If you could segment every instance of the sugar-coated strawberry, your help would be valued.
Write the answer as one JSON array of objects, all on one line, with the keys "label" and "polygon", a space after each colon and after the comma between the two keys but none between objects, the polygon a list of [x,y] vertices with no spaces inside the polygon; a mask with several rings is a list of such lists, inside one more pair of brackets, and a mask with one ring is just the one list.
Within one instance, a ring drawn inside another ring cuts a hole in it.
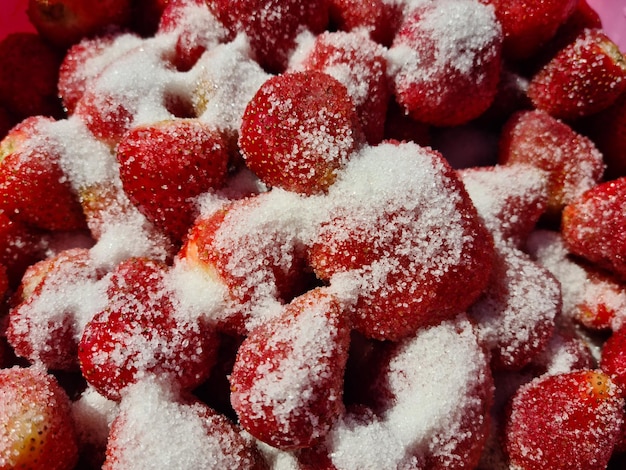
[{"label": "sugar-coated strawberry", "polygon": [[414,334],[418,329],[456,315],[476,300],[487,284],[493,256],[493,240],[480,220],[475,208],[457,175],[439,153],[412,143],[387,143],[365,149],[351,160],[329,191],[331,202],[329,212],[319,225],[309,250],[309,261],[318,277],[339,289],[350,299],[355,329],[369,337],[394,340]]},{"label": "sugar-coated strawberry", "polygon": [[210,10],[205,0],[170,0],[163,11],[156,35],[174,33],[177,37],[175,48],[171,60],[177,69],[183,71],[190,70],[203,53],[207,50],[226,40],[229,34],[225,27],[220,23]]},{"label": "sugar-coated strawberry", "polygon": [[582,131],[591,138],[602,153],[607,167],[606,172],[605,179],[609,180],[626,175],[626,92],[623,92],[615,101],[612,105],[600,112],[590,116],[581,123]]},{"label": "sugar-coated strawberry", "polygon": [[602,155],[590,139],[574,130],[567,124],[540,110],[516,112],[506,123],[500,137],[498,162],[505,165],[523,163],[532,165],[548,172],[548,198],[546,212],[551,217],[558,217],[563,207],[599,182],[604,170]]},{"label": "sugar-coated strawberry", "polygon": [[623,421],[623,409],[624,403],[617,386],[608,375],[598,370],[581,370],[562,374],[542,376],[521,387],[513,397],[505,432],[506,449],[512,466],[518,468],[555,470],[562,469],[598,470],[606,468],[618,438]]},{"label": "sugar-coated strawberry", "polygon": [[208,275],[211,281],[226,286],[228,293],[228,306],[219,310],[215,319],[220,329],[245,334],[268,315],[272,315],[272,307],[290,299],[299,292],[303,292],[302,285],[306,277],[304,249],[300,237],[300,227],[302,210],[297,203],[297,197],[284,192],[272,191],[229,203],[212,213],[198,218],[190,232],[179,256]]},{"label": "sugar-coated strawberry", "polygon": [[182,240],[197,215],[194,198],[202,193],[222,187],[226,180],[229,158],[227,144],[219,131],[197,119],[174,119],[135,127],[125,134],[117,147],[117,159],[120,165],[120,176],[125,191],[130,199],[146,217],[177,240]]},{"label": "sugar-coated strawberry", "polygon": [[56,148],[48,142],[46,132],[53,119],[40,116],[34,116],[26,119],[12,129],[0,143],[0,207],[9,217],[35,227],[50,230],[72,230],[85,228],[85,219],[78,199],[60,164],[60,156]]},{"label": "sugar-coated strawberry", "polygon": [[448,0],[441,2],[422,2],[405,17],[389,51],[390,69],[396,99],[411,116],[417,120],[439,126],[452,126],[467,122],[483,113],[491,104],[496,93],[501,67],[502,32],[492,8],[474,0]]},{"label": "sugar-coated strawberry", "polygon": [[502,25],[504,36],[504,56],[511,60],[527,59],[537,52],[549,40],[555,35],[558,29],[572,13],[577,4],[577,0],[482,0],[483,2],[494,6],[497,18]]},{"label": "sugar-coated strawberry", "polygon": [[601,350],[600,367],[606,374],[610,375],[615,383],[617,383],[626,397],[626,328],[620,328],[612,333],[611,335],[603,345]]},{"label": "sugar-coated strawberry", "polygon": [[40,36],[34,33],[14,33],[4,38],[0,43],[0,67],[4,71],[0,75],[0,103],[20,119],[35,115],[43,115],[59,117],[63,114],[60,102],[57,96],[57,82],[59,74],[59,68],[62,58],[61,54],[44,41]]},{"label": "sugar-coated strawberry", "polygon": [[4,212],[0,211],[0,263],[6,267],[9,282],[12,287],[16,287],[28,266],[43,258],[44,254],[45,244],[42,240],[40,233],[18,222],[11,220]]},{"label": "sugar-coated strawberry", "polygon": [[608,181],[597,185],[574,200],[563,210],[562,225],[562,233],[568,249],[573,253],[589,261],[599,267],[611,271],[622,279],[626,279],[626,234],[623,229],[626,225],[626,213],[623,208],[626,200],[626,177],[622,177],[615,180]]},{"label": "sugar-coated strawberry", "polygon": [[369,38],[361,32],[348,33],[344,32],[326,32],[316,37],[309,50],[304,52],[304,57],[300,59],[301,63],[295,65],[295,69],[316,70],[324,72],[332,76],[345,85],[359,115],[362,129],[368,143],[373,145],[379,143],[383,139],[386,114],[390,97],[388,81],[386,71],[386,52],[384,48]]},{"label": "sugar-coated strawberry", "polygon": [[96,314],[87,324],[80,341],[78,353],[81,369],[85,379],[97,390],[112,400],[119,400],[128,385],[148,377],[155,377],[159,380],[167,381],[185,390],[193,389],[207,377],[214,360],[216,345],[216,336],[197,319],[187,317],[184,312],[177,311],[173,296],[166,289],[166,267],[160,263],[138,258],[132,258],[123,262],[113,271],[108,290],[109,301],[105,309]]},{"label": "sugar-coated strawberry", "polygon": [[252,49],[259,63],[270,72],[280,72],[285,69],[289,56],[296,44],[296,38],[302,29],[307,29],[316,34],[322,32],[328,23],[328,6],[326,0],[311,0],[304,3],[297,0],[207,0],[208,5],[220,21],[233,33],[245,32],[250,39]]},{"label": "sugar-coated strawberry", "polygon": [[129,21],[131,10],[131,0],[101,0],[87,3],[81,0],[29,0],[27,13],[30,20],[41,36],[51,43],[62,48],[68,47],[78,42],[85,36],[92,36],[103,32],[107,27],[124,25]]},{"label": "sugar-coated strawberry", "polygon": [[69,398],[53,376],[38,368],[25,368],[13,367],[0,370],[0,466],[5,469],[68,470],[74,469],[78,459],[78,454],[75,430],[71,415]]},{"label": "sugar-coated strawberry", "polygon": [[279,317],[253,330],[240,347],[230,376],[232,405],[237,413],[241,426],[257,438],[275,447],[286,449],[309,447],[323,438],[343,411],[343,379],[350,337],[350,323],[338,300],[331,294],[321,289],[316,289],[296,298],[287,305]]},{"label": "sugar-coated strawberry", "polygon": [[357,30],[365,30],[374,41],[386,46],[390,45],[402,19],[402,10],[400,2],[389,2],[382,0],[376,0],[365,2],[357,0],[329,0],[329,12],[331,24],[341,31],[345,31],[349,32]]},{"label": "sugar-coated strawberry", "polygon": [[304,194],[313,194],[323,192],[334,182],[338,171],[349,159],[362,143],[362,129],[352,100],[346,87],[330,75],[316,70],[289,73],[272,77],[264,83],[246,107],[240,131],[239,144],[248,166],[265,184]]},{"label": "sugar-coated strawberry", "polygon": [[71,115],[74,111],[77,103],[85,92],[97,78],[100,72],[113,60],[139,44],[141,38],[132,34],[111,33],[90,38],[85,38],[68,49],[59,68],[58,92],[67,113]]},{"label": "sugar-coated strawberry", "polygon": [[148,380],[131,386],[120,404],[119,412],[111,424],[103,470],[122,470],[131,468],[141,470],[160,468],[187,470],[202,469],[263,470],[267,468],[249,436],[245,436],[241,429],[227,418],[197,400],[179,396],[161,385]]},{"label": "sugar-coated strawberry", "polygon": [[587,29],[572,43],[563,49],[537,73],[532,78],[528,86],[527,94],[535,106],[558,118],[565,119],[573,119],[593,114],[609,107],[626,88],[626,60],[615,43],[600,29]]},{"label": "sugar-coated strawberry", "polygon": [[[78,370],[78,361],[77,352],[81,329],[98,307],[102,308],[105,300],[104,291],[96,282],[102,275],[91,260],[87,249],[76,248],[63,251],[57,255],[37,263],[28,268],[13,301],[16,305],[10,311],[6,335],[17,355],[51,370]],[[84,297],[89,297],[88,303]]]}]

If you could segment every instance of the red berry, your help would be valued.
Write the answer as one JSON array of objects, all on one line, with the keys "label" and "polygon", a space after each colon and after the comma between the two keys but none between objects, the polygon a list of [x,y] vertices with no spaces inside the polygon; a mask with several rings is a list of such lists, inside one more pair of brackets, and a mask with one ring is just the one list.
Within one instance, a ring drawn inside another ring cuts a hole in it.
[{"label": "red berry", "polygon": [[556,375],[542,376],[521,387],[513,398],[505,432],[506,448],[512,467],[554,470],[565,469],[596,470],[605,469],[618,439],[623,421],[623,409],[624,403],[614,382],[603,372],[591,370],[582,370]]},{"label": "red berry", "polygon": [[254,329],[241,345],[230,377],[231,389],[231,401],[243,428],[259,439],[275,447],[286,449],[309,447],[323,438],[343,411],[343,377],[347,356],[349,340],[349,322],[338,301],[333,295],[318,289],[298,297],[285,307],[280,316]]},{"label": "red berry", "polygon": [[626,225],[626,213],[624,209],[624,200],[626,200],[626,178],[622,178],[602,183],[589,190],[574,200],[563,210],[562,225],[562,233],[567,246],[570,251],[601,268],[609,270],[622,279],[626,279],[626,233],[623,229]]},{"label": "red berry", "polygon": [[501,56],[502,33],[492,9],[473,0],[457,0],[444,2],[427,2],[415,8],[405,18],[389,51],[390,67],[396,99],[413,118],[419,121],[439,126],[451,126],[464,123],[481,115],[491,104],[496,93],[501,67]]},{"label": "red berry", "polygon": [[620,328],[611,335],[602,347],[601,354],[600,367],[606,374],[610,375],[614,382],[621,388],[622,394],[626,396],[626,328]]},{"label": "red berry", "polygon": [[182,240],[196,217],[197,211],[195,198],[205,192],[220,188],[225,183],[229,158],[227,144],[221,134],[210,126],[196,119],[175,119],[135,127],[125,134],[117,147],[117,159],[120,165],[120,176],[125,191],[130,199],[146,217],[176,240]]},{"label": "red berry", "polygon": [[0,263],[6,267],[9,282],[12,287],[16,287],[28,266],[43,258],[45,245],[42,240],[40,233],[18,222],[11,220],[4,212],[0,211]]},{"label": "red berry", "polygon": [[384,0],[374,0],[365,2],[358,0],[330,0],[329,11],[331,24],[335,26],[338,30],[350,32],[358,30],[365,30],[374,41],[386,46],[390,45],[402,19],[402,9],[400,3],[388,2]]},{"label": "red berry", "polygon": [[626,60],[615,43],[600,29],[589,29],[584,31],[574,42],[564,48],[531,79],[528,87],[527,94],[535,106],[558,118],[565,119],[573,119],[593,114],[609,107],[626,88]]},{"label": "red berry", "polygon": [[38,368],[12,368],[0,370],[0,426],[0,464],[3,468],[12,469],[22,468],[36,470],[69,470],[74,469],[78,459],[78,452],[74,424],[72,419],[69,398],[53,376]]},{"label": "red berry", "polygon": [[249,103],[244,113],[240,132],[239,143],[248,167],[266,184],[305,194],[323,193],[334,181],[338,171],[349,159],[362,142],[361,126],[352,101],[345,86],[334,78],[322,72],[312,70],[305,72],[296,72],[272,77],[264,83]]}]

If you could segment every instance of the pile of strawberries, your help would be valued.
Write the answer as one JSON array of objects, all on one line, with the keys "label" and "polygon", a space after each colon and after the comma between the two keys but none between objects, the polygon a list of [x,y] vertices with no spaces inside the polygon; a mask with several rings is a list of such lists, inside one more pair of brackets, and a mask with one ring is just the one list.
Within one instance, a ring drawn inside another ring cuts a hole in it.
[{"label": "pile of strawberries", "polygon": [[626,58],[601,28],[600,19],[584,0],[209,0],[30,0],[28,14],[38,33],[10,34],[0,47],[0,468],[65,469],[227,468],[232,469],[621,469],[626,443]]}]

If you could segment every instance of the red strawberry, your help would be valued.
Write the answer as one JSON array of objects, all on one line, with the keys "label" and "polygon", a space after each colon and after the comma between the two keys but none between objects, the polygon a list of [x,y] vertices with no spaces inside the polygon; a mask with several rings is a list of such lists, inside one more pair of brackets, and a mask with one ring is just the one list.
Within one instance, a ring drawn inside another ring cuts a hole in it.
[{"label": "red strawberry", "polygon": [[301,59],[302,63],[294,65],[297,69],[316,70],[329,74],[345,85],[359,115],[362,129],[369,144],[373,145],[379,143],[383,138],[386,114],[389,100],[389,87],[386,72],[386,53],[384,48],[371,40],[361,32],[348,33],[340,32],[328,32],[317,36],[310,49],[304,53],[305,57]]},{"label": "red strawberry", "polygon": [[120,165],[120,176],[125,191],[130,199],[148,219],[163,229],[176,240],[182,240],[197,214],[194,199],[202,193],[219,188],[225,183],[229,158],[227,144],[221,134],[210,126],[196,119],[176,119],[136,127],[129,131],[122,139],[117,147],[117,159]]},{"label": "red strawberry", "polygon": [[602,347],[601,354],[600,367],[606,374],[610,375],[614,382],[620,386],[623,396],[626,396],[626,328],[620,328],[612,333]]},{"label": "red strawberry", "polygon": [[60,370],[78,370],[77,350],[81,329],[97,310],[103,307],[105,298],[103,290],[96,281],[103,275],[94,265],[87,249],[76,248],[64,251],[57,255],[30,266],[27,270],[14,300],[17,304],[10,310],[7,332],[7,338],[18,356],[26,358],[31,362],[44,365],[47,369]]},{"label": "red strawberry", "polygon": [[374,0],[366,2],[358,0],[330,0],[329,11],[331,24],[341,31],[346,31],[365,30],[374,41],[386,46],[390,45],[402,19],[402,11],[400,3],[389,2],[382,0]]},{"label": "red strawberry", "polygon": [[562,374],[542,376],[521,387],[513,397],[505,432],[506,448],[512,467],[553,470],[598,470],[606,468],[618,438],[623,421],[623,410],[624,402],[615,383],[603,372],[591,370],[581,370]]},{"label": "red strawberry", "polygon": [[349,322],[338,301],[334,296],[321,289],[316,289],[294,299],[277,318],[253,330],[239,348],[231,376],[231,401],[243,428],[259,439],[275,447],[286,449],[309,447],[323,438],[343,411],[342,393],[344,372],[350,335]]},{"label": "red strawberry", "polygon": [[4,212],[0,211],[0,263],[6,267],[10,285],[15,288],[19,283],[27,267],[43,258],[45,246],[40,233],[18,222],[11,220]]},{"label": "red strawberry", "polygon": [[74,45],[67,51],[59,70],[58,91],[68,115],[73,113],[77,103],[85,92],[93,83],[108,64],[138,45],[141,39],[137,36],[130,34],[109,34],[90,38],[86,38]]},{"label": "red strawberry", "polygon": [[128,385],[148,377],[170,382],[185,390],[193,389],[207,377],[214,360],[216,345],[216,336],[197,319],[187,318],[183,312],[178,312],[171,292],[166,289],[166,266],[144,259],[132,258],[121,263],[112,274],[108,291],[108,306],[93,317],[86,326],[79,344],[78,353],[82,372],[87,381],[102,394],[113,400],[119,400]]},{"label": "red strawberry", "polygon": [[38,368],[12,368],[0,370],[0,428],[0,466],[7,469],[58,470],[69,470],[74,469],[78,459],[78,452],[74,424],[72,419],[69,398],[53,376]]},{"label": "red strawberry", "polygon": [[591,140],[575,131],[568,125],[540,110],[518,112],[508,120],[503,129],[500,138],[499,163],[506,165],[523,163],[535,166],[547,172],[548,176],[548,198],[546,212],[551,217],[558,217],[564,205],[573,200],[600,181],[604,168],[602,156]]},{"label": "red strawberry", "polygon": [[18,118],[22,119],[34,115],[45,115],[59,118],[63,113],[57,94],[57,83],[62,56],[38,35],[34,33],[14,33],[4,38],[0,43],[0,67],[3,71],[0,75],[0,103]]},{"label": "red strawberry", "polygon": [[91,36],[102,32],[111,25],[124,25],[129,21],[131,9],[129,0],[101,0],[87,3],[81,0],[29,0],[27,13],[31,22],[42,36],[51,43],[62,48],[68,47],[78,42],[85,36]]},{"label": "red strawberry", "polygon": [[626,224],[626,213],[624,209],[624,202],[626,198],[626,176],[618,179],[602,183],[589,190],[573,201],[563,210],[562,225],[562,233],[568,249],[573,253],[585,259],[599,267],[613,272],[623,280],[626,279],[626,232],[624,228]]},{"label": "red strawberry", "polygon": [[182,398],[150,381],[146,381],[131,386],[120,404],[119,411],[111,425],[103,470],[121,470],[146,468],[177,469],[202,469],[263,470],[267,468],[250,438],[242,433],[241,429],[225,417],[197,400]]},{"label": "red strawberry", "polygon": [[563,49],[537,73],[532,78],[528,87],[527,94],[535,106],[558,118],[565,119],[573,119],[593,114],[609,107],[626,88],[626,60],[615,43],[600,29],[587,29],[575,41]]},{"label": "red strawberry", "polygon": [[558,29],[572,13],[576,6],[578,0],[481,0],[485,3],[493,5],[498,19],[502,26],[504,37],[504,54],[507,58],[515,60],[528,58],[535,54],[543,45],[555,35]]},{"label": "red strawberry", "polygon": [[209,9],[206,0],[170,0],[162,14],[157,32],[157,35],[174,33],[177,37],[175,49],[171,60],[178,71],[185,71],[190,70],[203,53],[207,50],[226,40],[228,36],[228,31],[217,19]]},{"label": "red strawberry", "polygon": [[[0,208],[11,218],[39,228],[51,230],[72,230],[85,228],[85,219],[76,195],[60,165],[60,157],[54,146],[49,143],[47,135],[52,119],[39,116],[35,116],[25,120],[12,129],[0,143]],[[45,205],[41,198],[45,196]]]},{"label": "red strawberry", "polygon": [[260,64],[270,72],[280,72],[285,69],[290,52],[295,48],[297,35],[304,29],[308,29],[314,33],[321,33],[328,24],[328,8],[326,0],[310,0],[304,3],[297,0],[207,0],[208,5],[220,21],[233,33],[245,32],[250,39],[252,50]]},{"label": "red strawberry", "polygon": [[415,120],[439,126],[452,126],[467,122],[483,113],[492,103],[500,76],[502,35],[500,27],[491,8],[472,0],[456,0],[443,2],[425,2],[414,9],[405,18],[389,51],[390,67],[396,99]]},{"label": "red strawberry", "polygon": [[349,159],[362,142],[361,126],[352,101],[345,86],[329,75],[318,71],[311,71],[290,73],[273,77],[264,83],[246,107],[240,131],[239,143],[248,167],[266,184],[305,194],[323,193],[334,181],[338,171]]},{"label": "red strawberry", "polygon": [[492,262],[493,250],[492,238],[481,222],[475,208],[457,175],[439,153],[412,143],[386,143],[366,149],[347,165],[337,182],[329,189],[330,213],[321,221],[309,250],[310,263],[318,277],[339,289],[350,299],[355,328],[368,337],[393,340],[412,335],[420,328],[452,317],[473,303],[486,286]]}]

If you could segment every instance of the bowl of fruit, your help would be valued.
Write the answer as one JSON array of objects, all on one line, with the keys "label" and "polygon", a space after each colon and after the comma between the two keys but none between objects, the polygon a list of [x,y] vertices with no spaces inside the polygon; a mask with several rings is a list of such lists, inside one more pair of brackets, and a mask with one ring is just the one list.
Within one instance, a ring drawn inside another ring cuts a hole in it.
[{"label": "bowl of fruit", "polygon": [[359,0],[17,0],[6,4],[0,32],[0,467],[45,469],[383,469],[620,469],[626,460],[626,68],[623,6],[611,1]]}]

